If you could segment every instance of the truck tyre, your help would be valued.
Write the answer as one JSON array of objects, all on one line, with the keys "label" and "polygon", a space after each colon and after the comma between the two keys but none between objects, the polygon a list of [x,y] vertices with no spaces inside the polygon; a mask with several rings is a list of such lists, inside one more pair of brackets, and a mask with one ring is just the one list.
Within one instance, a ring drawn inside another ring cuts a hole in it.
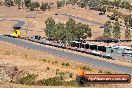
[{"label": "truck tyre", "polygon": [[86,78],[83,76],[77,76],[76,80],[79,85],[84,85],[86,82]]}]

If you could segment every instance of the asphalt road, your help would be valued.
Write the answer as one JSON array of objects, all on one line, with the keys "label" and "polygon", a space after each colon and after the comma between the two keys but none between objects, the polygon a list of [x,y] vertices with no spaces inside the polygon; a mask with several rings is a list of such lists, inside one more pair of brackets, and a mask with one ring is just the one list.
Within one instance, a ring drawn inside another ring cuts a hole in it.
[{"label": "asphalt road", "polygon": [[103,61],[95,59],[90,58],[85,56],[80,55],[71,53],[70,52],[66,52],[53,49],[45,47],[46,46],[41,46],[31,43],[27,42],[23,40],[14,38],[8,37],[1,35],[0,36],[0,41],[4,41],[7,42],[20,46],[33,49],[34,50],[36,50],[49,53],[50,54],[62,57],[67,58],[74,60],[80,61],[81,62],[85,62],[83,63],[94,65],[98,67],[103,67],[119,71],[129,73],[127,74],[132,74],[132,67],[129,67],[121,65],[116,64]]},{"label": "asphalt road", "polygon": [[65,14],[60,14],[62,15],[73,18],[83,21],[93,24],[101,26],[104,26],[104,24],[97,22],[88,20],[80,17],[74,16],[73,15],[64,13]]}]

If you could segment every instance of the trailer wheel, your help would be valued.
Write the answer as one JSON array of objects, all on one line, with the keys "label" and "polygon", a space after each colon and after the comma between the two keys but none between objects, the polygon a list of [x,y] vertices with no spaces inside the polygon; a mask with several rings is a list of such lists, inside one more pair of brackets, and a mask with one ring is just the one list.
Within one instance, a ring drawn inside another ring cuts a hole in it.
[{"label": "trailer wheel", "polygon": [[76,80],[79,85],[84,85],[86,82],[86,78],[83,76],[77,76]]}]

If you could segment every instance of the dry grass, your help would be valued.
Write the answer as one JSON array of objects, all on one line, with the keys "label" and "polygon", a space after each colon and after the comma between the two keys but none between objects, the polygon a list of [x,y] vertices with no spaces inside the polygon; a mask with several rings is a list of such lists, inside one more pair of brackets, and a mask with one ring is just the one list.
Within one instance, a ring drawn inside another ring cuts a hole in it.
[{"label": "dry grass", "polygon": [[[60,15],[55,15],[57,12],[58,14],[65,13],[72,14],[72,15],[87,19],[91,21],[95,21],[97,22],[104,23],[109,20],[107,17],[108,14],[112,14],[109,12],[107,12],[106,15],[99,15],[98,16],[99,12],[92,10],[90,10],[82,8],[76,6],[68,5],[69,6],[65,6],[59,9],[56,8],[58,7],[53,8],[49,11],[43,11],[45,12],[39,11],[28,12],[26,9],[22,9],[18,10],[17,7],[10,7],[12,8],[4,7],[5,6],[1,7],[0,8],[0,14],[1,12],[0,16],[3,18],[12,19],[24,20],[26,23],[27,26],[28,24],[28,30],[29,28],[28,34],[29,36],[34,35],[38,35],[45,36],[44,30],[43,30],[45,27],[45,20],[50,17],[54,18],[57,23],[59,22],[66,23],[66,22],[68,19],[68,17]],[[13,29],[14,28],[11,28],[14,23],[15,22],[4,21],[0,21],[0,33],[4,34],[7,33],[5,34],[10,34]],[[92,29],[92,38],[89,39],[94,39],[98,37],[103,35],[103,29],[99,29],[101,28],[99,26],[90,24],[86,22],[75,19],[76,22],[81,22],[87,24],[89,24]],[[124,39],[124,32],[122,29],[122,35],[121,39]],[[125,12],[123,9],[123,12],[128,13],[128,14],[132,12],[130,12],[125,10]],[[36,17],[34,18],[25,18],[28,17],[31,16]],[[26,33],[22,32],[22,35],[25,36],[25,34]],[[25,25],[24,28],[27,28]],[[45,1],[47,0],[43,0]],[[49,0],[51,1],[53,0]]]},{"label": "dry grass", "polygon": [[68,87],[64,86],[66,87],[62,86],[29,86],[17,84],[8,83],[0,82],[0,88],[131,88],[132,86],[129,84],[101,84],[95,85],[97,84],[87,87],[72,87],[66,86]]},{"label": "dry grass", "polygon": [[[91,71],[87,71],[87,73],[98,73],[100,69],[100,68],[91,67],[90,65],[86,65],[82,63],[77,62],[75,61],[62,58],[45,53],[29,49],[28,49],[11,44],[3,42],[0,42],[0,46],[4,46],[2,47],[0,47],[0,65],[9,66],[16,66],[21,70],[28,71],[30,73],[38,74],[37,80],[44,78],[48,78],[56,76],[56,70],[59,69],[59,72],[68,72],[73,73],[73,79],[75,79],[75,75],[79,72],[77,72],[77,68],[81,66],[87,66],[93,70]],[[1,83],[0,88],[32,88],[41,88],[41,87],[27,86],[13,84],[5,83]],[[112,86],[112,88],[121,88],[121,85],[107,85],[109,86],[103,85],[96,85],[96,87],[92,85],[92,88],[100,88],[104,87],[105,88],[110,88],[108,87]],[[71,64],[69,65],[71,66],[62,66],[62,64],[63,62]],[[127,85],[124,85],[124,88],[129,88],[127,87],[132,85],[131,84]],[[43,88],[49,88],[47,87],[42,87]],[[57,64],[55,64],[51,63],[53,62]],[[55,88],[57,87],[52,87]],[[66,87],[69,88],[71,87]],[[47,69],[48,67],[48,71]],[[61,86],[60,88],[62,88]],[[103,69],[102,70],[103,72]]]},{"label": "dry grass", "polygon": [[[85,65],[85,64],[75,61],[51,55],[50,54],[37,51],[29,49],[24,49],[26,48],[21,47],[11,44],[3,42],[0,42],[0,46],[4,46],[2,47],[0,47],[0,63],[1,65],[5,65],[6,64],[8,66],[17,66],[18,68],[29,72],[32,73],[38,74],[38,79],[53,77],[56,75],[56,69],[59,69],[60,72],[70,72],[74,74],[74,78],[77,73],[78,75],[78,67],[83,66]],[[86,65],[87,66],[93,70],[87,73],[98,73],[99,69],[100,68],[96,69],[95,67],[91,67],[90,65]],[[68,64],[70,65],[67,65],[63,66],[62,63]],[[48,66],[50,70],[46,70],[47,68]],[[49,74],[50,72],[50,76]]]},{"label": "dry grass", "polygon": [[[16,66],[20,69],[26,71],[30,72],[28,73],[33,73],[38,74],[38,80],[44,78],[54,77],[56,74],[56,69],[58,69],[62,72],[68,72],[66,71],[73,73],[73,78],[75,78],[75,76],[78,72],[77,71],[78,67],[86,65],[87,66],[93,69],[89,72],[89,70],[87,73],[98,73],[100,69],[100,68],[90,66],[79,62],[66,59],[51,55],[50,54],[28,49],[7,43],[3,42],[0,42],[0,46],[4,46],[2,47],[0,47],[0,65],[12,66]],[[31,35],[38,35],[45,36],[44,31],[43,33],[43,28],[45,28],[45,24],[44,23],[47,18],[50,17],[54,18],[56,22],[60,22],[65,23],[68,19],[68,17],[62,16],[60,15],[56,16],[55,13],[67,13],[81,17],[92,21],[96,21],[102,23],[103,23],[108,20],[110,20],[105,16],[108,14],[112,14],[110,13],[106,13],[106,15],[101,15],[103,16],[98,15],[99,12],[95,12],[97,11],[83,9],[76,6],[72,6],[71,5],[63,7],[60,9],[54,8],[50,11],[40,12],[42,11],[37,12],[39,11],[28,12],[28,11],[24,9],[18,10],[17,7],[10,7],[12,8],[4,7],[0,7],[0,17],[2,18],[13,19],[24,20],[28,26],[29,31],[28,33],[29,37]],[[14,24],[14,22],[6,21],[0,21],[0,33],[5,34],[9,34],[12,32],[13,28],[11,28]],[[7,83],[0,83],[0,88],[65,88],[63,87],[49,87],[29,86],[19,85]],[[90,87],[88,88],[130,88],[132,87],[132,83],[128,84],[124,84],[104,85],[98,85]],[[90,25],[90,28],[91,26],[93,33],[93,37],[90,39],[93,39],[102,35],[103,34],[103,30],[98,27],[100,26],[94,25]],[[34,1],[55,3],[58,0],[32,0]],[[60,64],[64,62],[66,62],[70,64],[70,66],[63,66]],[[125,10],[119,11],[127,14],[132,13]],[[35,18],[26,18],[27,16],[31,16],[29,15],[35,16]],[[76,22],[80,22],[88,24],[88,23],[80,21],[75,19]],[[24,33],[26,32],[22,31],[23,36],[26,34]],[[53,62],[57,62],[55,61],[59,62],[56,64],[51,63]],[[124,36],[122,36],[122,39],[124,39]],[[45,70],[48,68],[49,66],[49,70]],[[64,87],[67,88],[71,88],[69,87]],[[25,25],[24,28],[26,28]],[[94,56],[89,56],[92,57]],[[50,72],[50,76],[49,74]]]}]

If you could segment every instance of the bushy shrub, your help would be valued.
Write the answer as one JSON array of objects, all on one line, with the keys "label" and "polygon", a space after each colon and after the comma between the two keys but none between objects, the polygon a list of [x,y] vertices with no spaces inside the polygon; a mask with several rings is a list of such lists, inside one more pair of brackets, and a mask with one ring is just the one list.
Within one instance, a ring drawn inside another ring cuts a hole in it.
[{"label": "bushy shrub", "polygon": [[116,18],[116,16],[115,15],[111,15],[109,18],[112,20],[115,20]]},{"label": "bushy shrub", "polygon": [[57,61],[53,61],[52,64],[58,64],[58,62]]},{"label": "bushy shrub", "polygon": [[75,81],[77,80],[73,80],[69,81],[64,82],[64,84],[62,85],[67,86],[78,86],[77,82]]},{"label": "bushy shrub", "polygon": [[56,69],[56,75],[58,75],[59,69]]},{"label": "bushy shrub", "polygon": [[73,74],[71,73],[69,73],[69,77],[72,78],[73,76]]},{"label": "bushy shrub", "polygon": [[69,63],[65,63],[65,66],[70,66],[70,64]]},{"label": "bushy shrub", "polygon": [[81,68],[84,70],[91,71],[92,71],[92,69],[88,67],[85,66]]},{"label": "bushy shrub", "polygon": [[36,85],[47,86],[78,86],[77,82],[75,81],[77,80],[66,81],[62,80],[58,77],[53,77],[55,78],[50,78],[37,81],[36,84]]},{"label": "bushy shrub", "polygon": [[63,61],[62,66],[65,66],[65,63]]},{"label": "bushy shrub", "polygon": [[32,74],[28,74],[24,77],[16,79],[15,83],[19,84],[28,85],[34,85],[35,84],[35,80],[37,76],[37,75]]},{"label": "bushy shrub", "polygon": [[50,70],[49,66],[48,68],[47,66],[46,70]]},{"label": "bushy shrub", "polygon": [[10,51],[6,51],[4,55],[9,55],[10,56],[11,55]]},{"label": "bushy shrub", "polygon": [[55,78],[42,79],[44,80],[39,81],[39,84],[47,86],[62,86],[63,82],[64,81],[59,79],[61,78],[57,77],[53,77]]},{"label": "bushy shrub", "polygon": [[64,63],[63,61],[62,66],[70,66],[70,64],[68,63]]},{"label": "bushy shrub", "polygon": [[46,59],[43,59],[44,62],[46,62]]},{"label": "bushy shrub", "polygon": [[102,73],[102,69],[101,71],[100,69],[98,73]]},{"label": "bushy shrub", "polygon": [[113,74],[109,71],[104,71],[105,74]]}]

